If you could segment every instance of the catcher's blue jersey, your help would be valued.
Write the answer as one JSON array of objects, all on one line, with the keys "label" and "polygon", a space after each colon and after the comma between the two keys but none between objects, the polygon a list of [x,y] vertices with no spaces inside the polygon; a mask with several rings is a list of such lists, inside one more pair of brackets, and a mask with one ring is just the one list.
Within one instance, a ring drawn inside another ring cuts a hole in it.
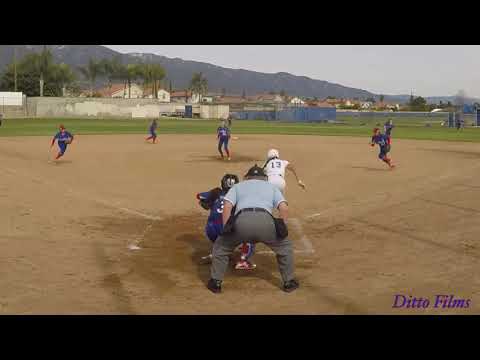
[{"label": "catcher's blue jersey", "polygon": [[73,139],[73,135],[67,131],[64,131],[63,134],[60,130],[54,137],[54,139],[58,140],[58,143],[65,143],[67,140],[72,139]]},{"label": "catcher's blue jersey", "polygon": [[[223,210],[224,206],[224,194],[221,194],[214,202],[211,207],[210,209],[210,213],[208,218],[208,222],[214,223],[217,224],[223,224],[222,217]],[[209,198],[211,192],[209,191],[207,192],[203,192],[199,194],[200,201],[201,200],[205,200]]]},{"label": "catcher's blue jersey", "polygon": [[[210,208],[210,212],[205,229],[205,232],[208,238],[213,242],[220,236],[223,230],[223,223],[222,216],[224,205],[224,194],[221,194],[214,202]],[[209,198],[211,191],[199,193],[199,200],[205,200]]]}]

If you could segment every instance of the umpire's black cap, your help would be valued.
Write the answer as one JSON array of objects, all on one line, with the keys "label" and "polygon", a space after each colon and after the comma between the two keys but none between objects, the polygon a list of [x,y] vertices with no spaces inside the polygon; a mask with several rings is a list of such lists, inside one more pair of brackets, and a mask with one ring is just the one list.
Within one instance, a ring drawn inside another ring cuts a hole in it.
[{"label": "umpire's black cap", "polygon": [[266,177],[266,175],[263,169],[256,164],[251,168],[249,169],[245,176],[246,177]]}]

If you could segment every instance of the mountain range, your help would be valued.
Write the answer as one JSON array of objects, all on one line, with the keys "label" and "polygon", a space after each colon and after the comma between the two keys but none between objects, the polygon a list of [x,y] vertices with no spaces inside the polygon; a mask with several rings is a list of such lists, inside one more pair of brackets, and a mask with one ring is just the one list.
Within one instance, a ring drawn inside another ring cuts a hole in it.
[{"label": "mountain range", "polygon": [[[157,63],[162,65],[166,71],[167,77],[166,81],[172,83],[174,89],[183,89],[187,87],[194,72],[202,72],[208,81],[209,91],[220,93],[224,88],[227,94],[240,94],[244,92],[249,95],[274,91],[278,93],[282,91],[290,95],[309,97],[325,98],[330,95],[339,98],[353,98],[366,99],[372,97],[378,99],[379,95],[365,90],[344,86],[326,81],[313,79],[305,76],[297,76],[285,72],[275,73],[264,73],[241,69],[232,69],[201,62],[192,61],[146,53],[131,53],[123,54],[101,45],[46,45],[52,53],[55,61],[65,63],[76,69],[87,64],[91,57],[97,60],[119,58],[122,63]],[[0,45],[0,73],[13,61],[15,47],[17,60],[29,53],[42,51],[44,45]],[[402,103],[408,101],[410,95],[385,95],[385,100]],[[436,101],[453,101],[454,97],[435,97]],[[99,85],[103,79],[98,79]]]}]

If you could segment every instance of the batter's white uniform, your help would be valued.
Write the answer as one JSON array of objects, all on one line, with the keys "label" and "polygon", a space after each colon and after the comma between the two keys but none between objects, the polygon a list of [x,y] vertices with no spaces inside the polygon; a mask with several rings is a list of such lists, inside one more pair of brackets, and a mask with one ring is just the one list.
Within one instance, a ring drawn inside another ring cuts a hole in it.
[{"label": "batter's white uniform", "polygon": [[268,181],[278,187],[280,191],[284,194],[286,185],[285,179],[285,175],[286,169],[289,163],[289,162],[285,160],[281,160],[277,158],[275,158],[268,161],[265,166],[265,172],[268,178]]}]

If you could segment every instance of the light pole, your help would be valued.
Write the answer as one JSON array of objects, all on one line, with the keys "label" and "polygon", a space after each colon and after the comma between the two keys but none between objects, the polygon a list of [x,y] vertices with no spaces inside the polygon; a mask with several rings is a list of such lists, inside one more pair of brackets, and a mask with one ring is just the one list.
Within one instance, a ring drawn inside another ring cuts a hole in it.
[{"label": "light pole", "polygon": [[14,45],[13,53],[14,61],[14,92],[17,92],[17,75],[16,58],[16,45]]},{"label": "light pole", "polygon": [[40,77],[40,97],[43,97],[44,83],[44,73],[46,62],[46,45],[44,45],[43,53],[41,58],[40,60],[41,64]]}]

